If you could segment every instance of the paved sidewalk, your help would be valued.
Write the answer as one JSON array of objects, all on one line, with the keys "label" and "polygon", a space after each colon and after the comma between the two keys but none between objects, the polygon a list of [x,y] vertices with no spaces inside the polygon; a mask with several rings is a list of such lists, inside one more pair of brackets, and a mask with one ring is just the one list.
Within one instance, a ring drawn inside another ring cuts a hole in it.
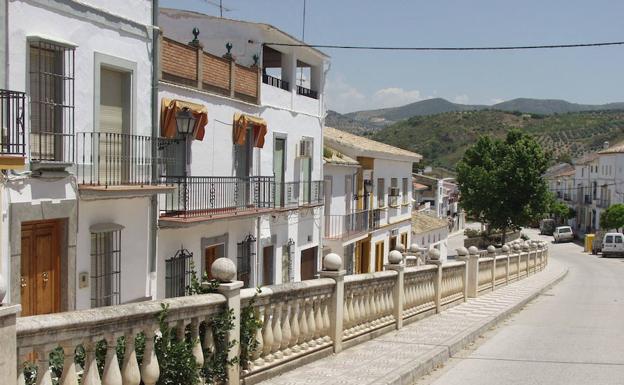
[{"label": "paved sidewalk", "polygon": [[411,384],[417,379],[446,360],[493,326],[521,308],[547,288],[565,276],[567,268],[557,261],[550,258],[548,267],[543,271],[524,279],[430,317],[410,324],[398,331],[385,334],[373,340],[357,345],[338,354],[324,358],[260,383],[264,385],[335,384],[399,384],[404,385]]}]

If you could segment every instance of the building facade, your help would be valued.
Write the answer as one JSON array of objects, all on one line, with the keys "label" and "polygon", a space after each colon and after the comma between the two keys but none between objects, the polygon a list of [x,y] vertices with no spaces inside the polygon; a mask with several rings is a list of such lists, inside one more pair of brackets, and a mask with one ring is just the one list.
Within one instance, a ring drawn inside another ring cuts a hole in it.
[{"label": "building facade", "polygon": [[325,176],[327,201],[332,201],[325,214],[327,252],[331,251],[344,256],[345,269],[352,273],[363,273],[383,270],[389,251],[394,250],[398,243],[406,246],[410,244],[412,201],[412,189],[411,172],[413,163],[423,159],[420,155],[328,127],[324,128],[325,161]]}]

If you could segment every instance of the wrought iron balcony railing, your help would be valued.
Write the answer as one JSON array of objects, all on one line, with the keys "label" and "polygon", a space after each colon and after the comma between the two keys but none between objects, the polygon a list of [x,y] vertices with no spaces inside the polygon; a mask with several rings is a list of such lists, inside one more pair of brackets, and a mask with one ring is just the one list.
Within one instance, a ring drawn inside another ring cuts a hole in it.
[{"label": "wrought iron balcony railing", "polygon": [[371,212],[370,220],[371,222],[370,227],[372,230],[379,229],[381,226],[381,222],[382,212],[386,210],[384,209],[373,209]]},{"label": "wrought iron balcony railing", "polygon": [[295,181],[293,182],[284,182],[275,184],[275,206],[279,208],[293,208],[301,206],[313,206],[323,204],[324,197],[323,193],[324,181]]},{"label": "wrought iron balcony railing", "polygon": [[0,89],[0,124],[2,130],[0,134],[0,155],[12,155],[25,156],[25,136],[24,117],[25,93],[16,91]]},{"label": "wrought iron balcony railing", "polygon": [[290,86],[289,82],[272,76],[267,74],[262,74],[263,83],[288,91],[290,90]]},{"label": "wrought iron balcony railing", "polygon": [[325,215],[325,239],[342,239],[368,232],[371,224],[370,217],[370,212],[368,210],[342,215]]},{"label": "wrought iron balcony railing", "polygon": [[318,92],[308,88],[301,86],[297,86],[297,94],[311,98],[316,99],[318,99]]},{"label": "wrought iron balcony railing", "polygon": [[162,182],[174,186],[174,191],[163,195],[160,202],[161,210],[161,217],[186,218],[209,216],[261,210],[273,209],[275,204],[275,187],[274,178],[265,176],[239,177],[191,176],[166,176],[161,178]]},{"label": "wrought iron balcony railing", "polygon": [[153,178],[153,168],[157,167],[159,175],[174,164],[175,157],[170,149],[176,140],[136,135],[101,132],[81,132],[76,134],[77,157],[76,162],[78,184],[102,186],[137,185],[147,185],[161,183],[160,178]]}]

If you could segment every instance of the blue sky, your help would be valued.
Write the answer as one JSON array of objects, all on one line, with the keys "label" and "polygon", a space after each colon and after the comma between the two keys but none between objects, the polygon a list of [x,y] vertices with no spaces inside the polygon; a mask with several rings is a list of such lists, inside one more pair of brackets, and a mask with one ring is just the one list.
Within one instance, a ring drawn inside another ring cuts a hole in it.
[{"label": "blue sky", "polygon": [[[556,50],[485,52],[408,52],[323,50],[333,58],[326,87],[328,108],[341,112],[401,105],[432,97],[442,97],[455,102],[475,104],[490,104],[519,97],[566,99],[573,102],[595,104],[624,100],[624,46]],[[608,0],[527,0],[519,1],[497,0],[394,0],[307,0],[306,42],[320,44],[382,45],[403,46],[462,46],[546,44],[624,40],[624,1]],[[301,37],[303,0],[223,0],[224,6],[231,9],[224,17],[269,23],[297,37]],[[219,9],[201,0],[161,0],[161,6],[188,9],[218,16]]]}]

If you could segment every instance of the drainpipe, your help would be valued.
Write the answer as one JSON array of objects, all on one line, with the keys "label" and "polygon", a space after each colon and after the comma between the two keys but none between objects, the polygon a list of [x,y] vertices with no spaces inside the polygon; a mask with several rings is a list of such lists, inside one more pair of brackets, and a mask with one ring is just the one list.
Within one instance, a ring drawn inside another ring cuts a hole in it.
[{"label": "drainpipe", "polygon": [[[151,103],[152,111],[152,146],[151,150],[152,162],[152,180],[157,180],[158,176],[158,153],[156,143],[159,137],[158,120],[158,91],[159,57],[159,39],[160,31],[158,28],[159,4],[159,0],[152,0],[152,86],[151,93],[152,99]],[[152,194],[150,201],[150,226],[149,263],[150,273],[155,273],[156,269],[157,236],[158,226],[158,194]]]}]

